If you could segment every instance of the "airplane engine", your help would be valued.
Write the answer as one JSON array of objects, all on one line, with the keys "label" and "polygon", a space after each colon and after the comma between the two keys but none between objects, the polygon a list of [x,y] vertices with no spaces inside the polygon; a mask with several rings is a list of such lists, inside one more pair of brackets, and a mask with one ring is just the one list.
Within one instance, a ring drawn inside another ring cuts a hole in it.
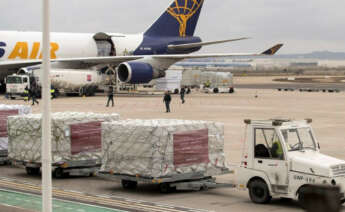
[{"label": "airplane engine", "polygon": [[150,64],[141,62],[126,62],[121,64],[118,67],[118,76],[121,82],[133,84],[142,84],[149,83],[151,80],[164,77],[166,72],[162,71],[158,71],[153,68]]}]

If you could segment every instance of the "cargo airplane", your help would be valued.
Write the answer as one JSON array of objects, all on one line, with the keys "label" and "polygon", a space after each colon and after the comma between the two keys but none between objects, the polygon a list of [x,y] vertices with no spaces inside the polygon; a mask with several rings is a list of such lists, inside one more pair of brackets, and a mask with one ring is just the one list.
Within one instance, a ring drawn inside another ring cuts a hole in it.
[{"label": "cargo airplane", "polygon": [[[282,47],[281,43],[261,53],[240,53],[218,54],[189,54],[199,50],[204,46],[242,40],[247,38],[242,38],[207,42],[203,42],[200,37],[194,36],[195,31],[202,7],[205,0],[174,0],[170,6],[150,28],[146,32],[138,34],[127,34],[109,33],[101,32],[93,34],[69,33],[51,33],[51,54],[52,68],[55,72],[67,70],[69,71],[78,70],[93,70],[98,71],[103,70],[110,66],[113,70],[117,67],[119,80],[126,83],[136,84],[147,83],[153,79],[160,78],[165,76],[165,71],[173,64],[184,59],[216,57],[247,56],[252,56],[273,55]],[[10,74],[15,73],[21,70],[29,72],[34,67],[37,69],[41,64],[42,53],[41,32],[36,32],[0,31],[0,81],[2,84],[5,77]]]}]

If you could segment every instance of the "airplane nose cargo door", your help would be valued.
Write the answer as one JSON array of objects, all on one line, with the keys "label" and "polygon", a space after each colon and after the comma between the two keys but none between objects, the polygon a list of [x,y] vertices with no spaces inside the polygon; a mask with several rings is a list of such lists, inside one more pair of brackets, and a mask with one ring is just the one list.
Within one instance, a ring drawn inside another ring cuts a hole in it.
[{"label": "airplane nose cargo door", "polygon": [[[96,33],[93,37],[96,43],[97,47],[97,54],[99,57],[116,56],[116,50],[115,45],[112,39],[112,36],[102,32]],[[103,68],[102,72],[107,75],[105,82],[106,85],[111,84],[115,84],[116,88],[117,91],[118,89],[118,85],[116,84],[117,80],[117,74],[115,68],[116,67],[107,66]]]},{"label": "airplane nose cargo door", "polygon": [[111,38],[111,36],[105,33],[102,32],[95,34],[94,37],[93,37],[96,43],[98,52],[98,56],[116,56],[116,49],[114,43]]}]

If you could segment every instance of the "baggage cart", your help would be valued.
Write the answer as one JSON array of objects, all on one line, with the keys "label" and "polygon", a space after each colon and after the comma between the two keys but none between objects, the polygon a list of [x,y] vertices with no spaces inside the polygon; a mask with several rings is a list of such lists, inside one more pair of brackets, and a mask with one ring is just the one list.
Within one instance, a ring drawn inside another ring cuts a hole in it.
[{"label": "baggage cart", "polygon": [[[210,188],[226,187],[235,188],[236,186],[235,184],[223,183],[217,183],[215,176],[209,176],[204,174],[206,173],[199,172],[184,174],[178,174],[170,176],[158,177],[158,178],[146,176],[121,174],[122,173],[106,172],[102,171],[98,173],[99,176],[107,179],[116,181],[120,180],[123,188],[126,189],[135,189],[139,183],[159,184],[160,193],[168,193],[175,190],[193,191],[206,190]],[[229,169],[223,169],[219,175],[232,174],[235,172]]]}]

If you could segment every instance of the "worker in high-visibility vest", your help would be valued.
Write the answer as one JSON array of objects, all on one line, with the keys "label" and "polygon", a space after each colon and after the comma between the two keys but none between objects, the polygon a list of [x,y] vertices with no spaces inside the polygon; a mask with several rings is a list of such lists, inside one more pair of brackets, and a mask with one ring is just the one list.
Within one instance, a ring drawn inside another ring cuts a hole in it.
[{"label": "worker in high-visibility vest", "polygon": [[205,88],[209,88],[211,86],[211,82],[209,80],[205,82],[204,85]]},{"label": "worker in high-visibility vest", "polygon": [[29,101],[29,90],[27,86],[26,86],[24,90],[24,101]]},{"label": "worker in high-visibility vest", "polygon": [[272,157],[278,159],[283,159],[284,155],[284,152],[281,144],[279,140],[277,140],[273,143],[272,148]]},{"label": "worker in high-visibility vest", "polygon": [[54,92],[55,94],[55,89],[51,86],[50,92],[51,94],[51,99],[54,99],[55,97]]}]

